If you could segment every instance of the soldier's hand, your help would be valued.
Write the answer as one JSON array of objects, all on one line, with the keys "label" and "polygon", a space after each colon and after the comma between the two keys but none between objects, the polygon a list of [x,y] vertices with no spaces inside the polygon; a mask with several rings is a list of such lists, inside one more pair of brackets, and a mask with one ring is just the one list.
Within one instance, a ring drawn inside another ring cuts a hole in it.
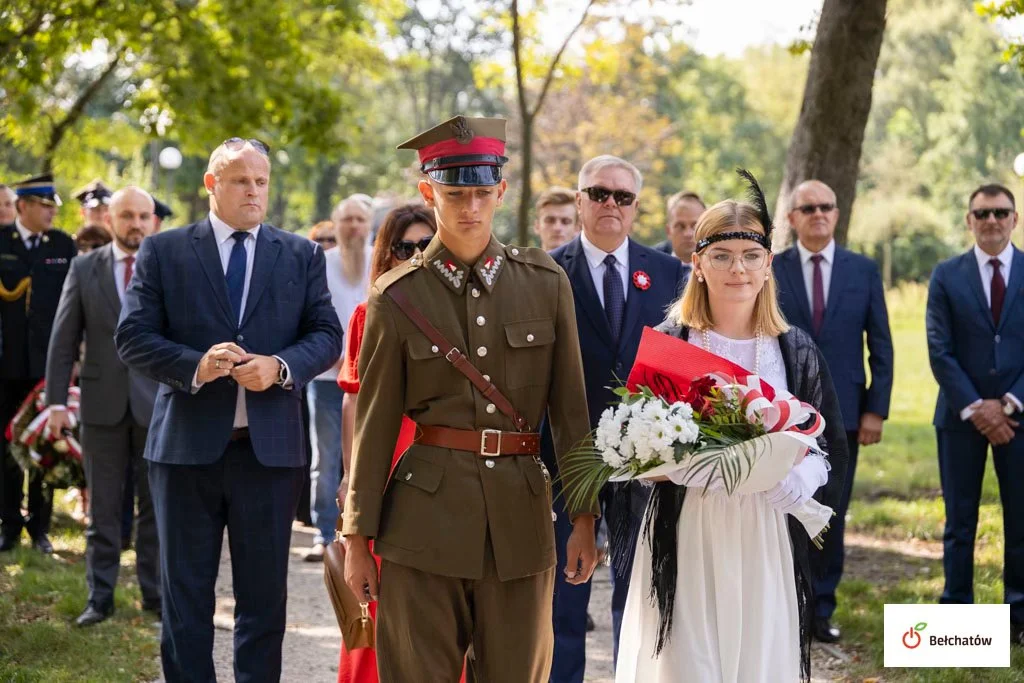
[{"label": "soldier's hand", "polygon": [[346,558],[345,563],[345,579],[347,584],[357,598],[362,602],[376,601],[378,597],[378,572],[376,563],[369,549],[368,540],[365,536],[354,535],[345,537]]},{"label": "soldier's hand", "polygon": [[47,426],[50,434],[57,438],[62,437],[64,429],[70,429],[70,422],[66,408],[51,406],[48,419]]},{"label": "soldier's hand", "polygon": [[566,552],[567,558],[565,573],[567,582],[573,585],[580,585],[589,581],[597,565],[597,552],[594,527],[595,523],[594,515],[589,514],[582,514],[575,519],[572,532],[568,540]]},{"label": "soldier's hand", "polygon": [[264,391],[274,384],[278,379],[280,367],[280,361],[270,356],[250,355],[248,360],[232,369],[229,373],[241,386],[248,390],[258,392]]},{"label": "soldier's hand", "polygon": [[198,383],[204,384],[229,375],[237,362],[243,362],[250,357],[244,349],[231,342],[223,342],[212,346],[204,355],[200,361],[197,376]]}]

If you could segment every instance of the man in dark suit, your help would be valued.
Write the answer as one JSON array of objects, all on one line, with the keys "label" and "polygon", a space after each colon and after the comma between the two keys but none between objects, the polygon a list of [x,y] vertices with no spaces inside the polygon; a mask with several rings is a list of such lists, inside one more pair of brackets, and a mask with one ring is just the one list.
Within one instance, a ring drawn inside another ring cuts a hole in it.
[{"label": "man in dark suit", "polygon": [[51,494],[43,491],[41,477],[30,478],[28,488],[28,520],[23,519],[20,510],[23,497],[24,474],[8,451],[5,430],[23,401],[45,374],[47,347],[64,280],[77,250],[72,238],[59,230],[52,229],[53,220],[61,201],[55,190],[52,174],[46,174],[15,184],[17,218],[14,225],[0,229],[0,336],[2,343],[0,350],[0,551],[10,550],[18,545],[22,529],[26,528],[36,549],[46,554],[53,553],[48,535],[52,506]]},{"label": "man in dark suit", "polygon": [[673,194],[666,202],[666,231],[667,239],[657,244],[653,248],[664,253],[676,256],[682,263],[685,270],[689,273],[692,267],[691,260],[696,245],[694,236],[697,221],[706,208],[704,203],[699,195],[691,191],[684,190]]},{"label": "man in dark suit", "polygon": [[137,573],[145,610],[160,613],[159,557],[156,526],[143,457],[144,447],[158,383],[129,369],[121,362],[114,345],[114,334],[137,251],[143,239],[153,231],[153,200],[143,189],[127,187],[111,195],[109,219],[113,242],[74,260],[66,280],[51,335],[46,372],[46,399],[51,408],[49,424],[51,433],[59,433],[70,426],[65,406],[73,369],[83,337],[88,340],[80,374],[82,394],[80,421],[85,471],[90,494],[90,521],[86,536],[86,575],[90,596],[85,610],[75,622],[84,627],[106,620],[113,612],[122,541],[122,518],[126,473],[133,472],[139,502],[137,550]]},{"label": "man in dark suit", "polygon": [[932,274],[927,304],[926,327],[931,368],[940,388],[933,423],[936,429],[940,472],[946,515],[943,562],[946,581],[940,603],[973,604],[973,563],[981,490],[988,450],[991,445],[1002,505],[1004,530],[1004,601],[1010,605],[1011,643],[1024,646],[1024,439],[1020,425],[1024,384],[1024,253],[1014,247],[1010,237],[1018,219],[1013,194],[1004,186],[994,184],[981,186],[970,195],[966,222],[976,241],[972,250],[939,264]]},{"label": "man in dark suit", "polygon": [[150,486],[159,534],[163,599],[162,660],[166,681],[214,681],[213,644],[214,591],[224,529],[228,530],[235,600],[235,681],[277,681],[280,676],[285,617],[288,552],[306,453],[302,424],[301,388],[340,357],[342,332],[327,287],[323,251],[313,242],[264,223],[270,176],[269,149],[260,141],[230,138],[212,153],[204,181],[211,207],[208,218],[184,228],[156,234],[142,242],[115,338],[120,357],[131,368],[160,382],[146,446]]},{"label": "man in dark suit", "polygon": [[[608,154],[589,160],[579,172],[579,190],[576,198],[583,234],[550,254],[568,275],[573,290],[583,363],[591,428],[595,428],[603,410],[617,399],[610,389],[626,379],[636,356],[643,327],[656,325],[663,321],[668,305],[680,295],[686,274],[679,260],[639,244],[628,237],[638,210],[637,198],[643,181],[640,172],[631,163]],[[613,640],[616,652],[636,537],[650,489],[632,483],[603,498],[602,509],[611,535]],[[587,608],[590,595],[590,583],[574,586],[558,580],[554,591],[554,616],[555,646],[551,682],[583,681]],[[565,565],[564,547],[571,529],[559,491],[554,491],[559,576]],[[556,467],[547,436],[541,445],[548,468]],[[621,540],[616,530],[628,530],[626,542],[615,545]]]},{"label": "man in dark suit", "polygon": [[[779,304],[787,320],[810,334],[823,353],[830,370],[843,414],[849,449],[849,464],[845,482],[829,482],[844,487],[822,550],[811,552],[815,594],[814,637],[823,642],[836,642],[842,633],[830,621],[836,607],[835,591],[842,575],[844,551],[843,541],[845,517],[851,494],[859,446],[875,444],[881,440],[883,421],[888,415],[893,377],[893,349],[882,283],[877,266],[872,260],[835,245],[834,234],[838,213],[834,191],[819,180],[809,180],[798,185],[791,196],[788,218],[797,236],[797,244],[776,256],[772,265],[779,287]],[[865,336],[868,348],[871,383],[867,384],[863,360]]]}]

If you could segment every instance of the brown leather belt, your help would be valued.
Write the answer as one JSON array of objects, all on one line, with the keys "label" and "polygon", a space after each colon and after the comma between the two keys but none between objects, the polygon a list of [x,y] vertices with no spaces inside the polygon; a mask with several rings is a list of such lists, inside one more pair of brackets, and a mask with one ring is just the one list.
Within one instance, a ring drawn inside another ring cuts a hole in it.
[{"label": "brown leather belt", "polygon": [[229,439],[230,442],[240,441],[243,440],[247,440],[250,438],[249,431],[248,427],[244,427],[233,429]]},{"label": "brown leather belt", "polygon": [[417,425],[416,443],[455,450],[472,452],[482,457],[494,457],[506,455],[536,455],[540,453],[540,434],[511,432],[489,429],[479,431],[463,430],[440,426]]}]

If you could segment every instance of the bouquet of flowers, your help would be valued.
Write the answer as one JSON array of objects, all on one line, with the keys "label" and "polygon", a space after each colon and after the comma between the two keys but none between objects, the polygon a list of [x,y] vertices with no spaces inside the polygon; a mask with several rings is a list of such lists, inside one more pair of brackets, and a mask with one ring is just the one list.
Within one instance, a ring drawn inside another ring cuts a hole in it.
[{"label": "bouquet of flowers", "polygon": [[76,386],[70,386],[66,405],[71,426],[70,434],[51,434],[48,425],[50,409],[45,400],[45,379],[30,392],[11,421],[6,428],[6,435],[12,456],[21,468],[32,476],[40,476],[48,490],[83,486],[85,482],[81,448],[77,438],[80,401],[80,389]]},{"label": "bouquet of flowers", "polygon": [[[698,347],[647,328],[644,332],[637,360],[625,385],[614,390],[621,401],[605,410],[591,439],[570,453],[562,474],[566,490],[571,492],[570,506],[593,500],[608,481],[668,479],[677,484],[701,489],[705,495],[712,489],[723,489],[727,495],[742,495],[771,490],[809,453],[819,453],[817,439],[826,425],[816,410],[787,392],[777,390],[736,364]],[[811,498],[793,513],[818,545],[833,511]]]}]

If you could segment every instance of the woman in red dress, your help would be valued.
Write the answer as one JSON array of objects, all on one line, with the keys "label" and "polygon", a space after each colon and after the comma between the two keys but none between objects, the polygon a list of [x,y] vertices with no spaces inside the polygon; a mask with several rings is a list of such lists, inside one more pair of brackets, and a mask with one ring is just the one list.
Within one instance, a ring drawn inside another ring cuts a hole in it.
[{"label": "woman in red dress", "polygon": [[[422,205],[411,204],[395,208],[389,213],[377,234],[372,255],[370,281],[375,281],[379,276],[410,258],[416,253],[424,250],[436,231],[434,215]],[[339,373],[338,384],[344,392],[342,415],[343,474],[342,489],[347,489],[347,479],[350,468],[355,421],[356,395],[359,391],[358,360],[365,324],[366,302],[358,305],[352,315],[347,330],[346,349],[342,367]],[[360,649],[349,652],[342,643],[339,665],[338,683],[378,683],[375,649]],[[404,416],[392,461],[392,468],[413,441],[416,424]],[[370,602],[370,614],[376,619],[377,602]],[[380,559],[376,557],[379,570]]]}]

